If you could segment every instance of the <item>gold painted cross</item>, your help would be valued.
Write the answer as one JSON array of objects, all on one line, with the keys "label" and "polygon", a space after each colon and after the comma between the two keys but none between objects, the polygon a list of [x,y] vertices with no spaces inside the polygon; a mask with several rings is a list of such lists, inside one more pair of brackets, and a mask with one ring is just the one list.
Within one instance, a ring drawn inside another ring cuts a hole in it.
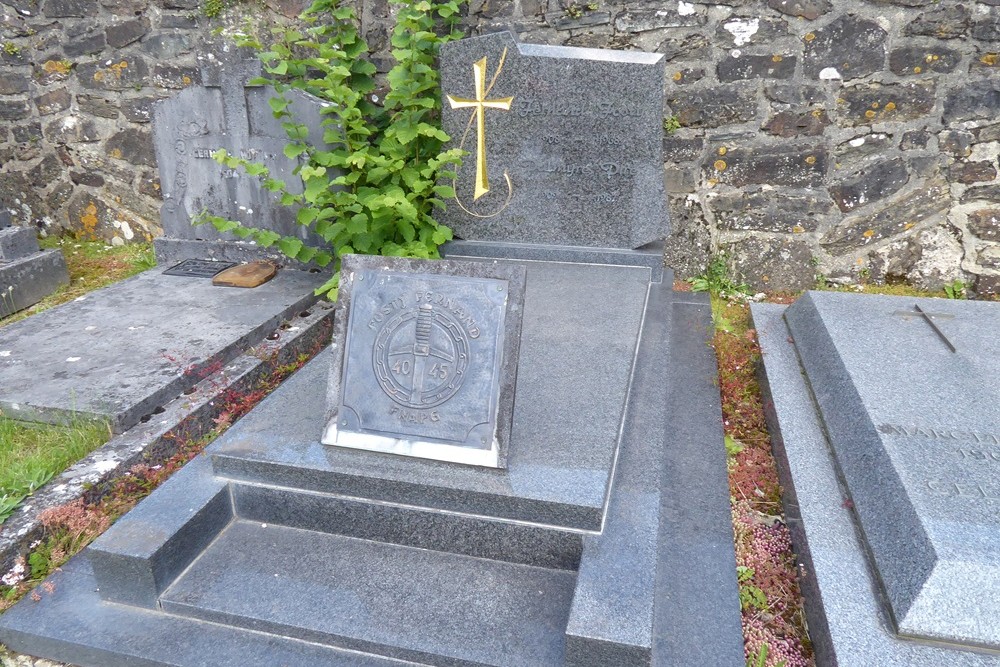
[{"label": "gold painted cross", "polygon": [[487,60],[485,56],[473,65],[476,99],[456,98],[448,94],[447,99],[453,109],[474,107],[477,126],[477,153],[476,176],[474,200],[478,200],[483,195],[490,191],[487,173],[485,145],[485,108],[501,109],[506,111],[510,109],[513,97],[494,99],[485,99],[488,92],[485,87]]}]

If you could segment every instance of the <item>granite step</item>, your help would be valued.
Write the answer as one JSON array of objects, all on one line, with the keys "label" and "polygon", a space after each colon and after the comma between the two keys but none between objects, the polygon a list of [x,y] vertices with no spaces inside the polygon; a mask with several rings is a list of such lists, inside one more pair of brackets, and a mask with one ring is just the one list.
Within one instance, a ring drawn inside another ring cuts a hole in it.
[{"label": "granite step", "polygon": [[433,665],[514,667],[563,664],[565,631],[576,580],[576,572],[535,567],[236,519],[160,598],[160,605],[166,613],[367,653]]}]

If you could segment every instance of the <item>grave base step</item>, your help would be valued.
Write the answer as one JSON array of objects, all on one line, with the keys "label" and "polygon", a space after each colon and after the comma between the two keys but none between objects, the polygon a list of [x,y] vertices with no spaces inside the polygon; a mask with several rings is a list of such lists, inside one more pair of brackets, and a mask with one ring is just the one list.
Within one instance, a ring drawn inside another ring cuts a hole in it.
[{"label": "grave base step", "polygon": [[65,260],[60,250],[46,250],[8,261],[0,257],[0,317],[4,317],[29,307],[37,303],[61,286],[70,283]]},{"label": "grave base step", "polygon": [[434,665],[491,665],[510,667],[521,665],[562,665],[563,640],[576,580],[576,572],[533,567],[236,519],[160,598],[161,608],[168,613],[368,653]]}]

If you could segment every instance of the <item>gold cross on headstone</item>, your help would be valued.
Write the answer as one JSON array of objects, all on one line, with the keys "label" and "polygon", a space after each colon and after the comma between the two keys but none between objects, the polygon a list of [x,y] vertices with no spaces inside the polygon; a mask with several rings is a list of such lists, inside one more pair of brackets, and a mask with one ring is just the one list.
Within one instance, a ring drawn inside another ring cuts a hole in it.
[{"label": "gold cross on headstone", "polygon": [[485,87],[487,60],[485,56],[473,65],[476,99],[456,98],[448,94],[447,99],[453,109],[474,107],[477,127],[477,151],[476,176],[474,200],[478,199],[489,191],[486,161],[485,142],[485,109],[490,108],[506,110],[510,109],[513,97],[494,99],[485,99],[488,92]]}]

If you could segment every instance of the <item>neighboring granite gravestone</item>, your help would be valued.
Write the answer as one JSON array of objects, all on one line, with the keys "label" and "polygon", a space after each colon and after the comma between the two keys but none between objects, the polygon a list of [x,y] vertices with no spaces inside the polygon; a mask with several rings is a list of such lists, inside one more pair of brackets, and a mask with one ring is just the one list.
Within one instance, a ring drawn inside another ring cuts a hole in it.
[{"label": "neighboring granite gravestone", "polygon": [[35,304],[69,281],[68,271],[61,251],[57,249],[39,250],[35,228],[12,226],[10,212],[0,204],[0,317],[4,317]]},{"label": "neighboring granite gravestone", "polygon": [[[973,651],[1000,648],[1000,487],[997,472],[1000,461],[1000,338],[992,334],[1000,327],[1000,304],[992,303],[812,292],[787,308],[754,306],[754,321],[761,333],[768,388],[777,414],[771,422],[793,499],[790,515],[802,514],[796,544],[810,574],[805,588],[819,587],[810,597],[810,628],[821,659],[836,664],[923,665],[1000,665],[1000,656],[987,660]],[[855,547],[854,527],[840,508],[840,497],[847,497],[862,540]],[[883,595],[872,596],[870,579]]]},{"label": "neighboring granite gravestone", "polygon": [[453,143],[469,152],[458,173],[455,198],[440,218],[464,240],[633,248],[663,239],[668,234],[662,155],[664,70],[660,54],[519,44],[506,32],[448,43],[441,50],[442,122]]},{"label": "neighboring granite gravestone", "polygon": [[[260,75],[262,65],[254,56],[235,49],[199,57],[203,86],[191,86],[173,97],[159,102],[154,107],[153,125],[156,153],[164,202],[160,213],[165,238],[172,239],[237,241],[236,235],[217,231],[211,224],[192,226],[191,221],[203,211],[250,226],[270,229],[284,236],[295,236],[314,244],[323,244],[322,240],[309,234],[307,228],[296,223],[296,209],[278,204],[277,195],[264,189],[259,178],[217,163],[212,155],[217,149],[266,165],[272,177],[284,181],[290,192],[302,192],[302,180],[292,172],[300,163],[285,157],[284,149],[289,140],[280,120],[274,117],[268,101],[277,94],[271,87],[251,86],[249,82]],[[328,105],[317,98],[295,90],[286,93],[293,119],[309,128],[309,143],[323,146],[322,110]]]},{"label": "neighboring granite gravestone", "polygon": [[512,406],[525,277],[523,266],[464,262],[413,260],[347,255],[343,262],[338,314],[335,319],[335,354],[331,373],[329,401],[332,413],[322,442],[328,444],[492,467],[505,467]]}]

